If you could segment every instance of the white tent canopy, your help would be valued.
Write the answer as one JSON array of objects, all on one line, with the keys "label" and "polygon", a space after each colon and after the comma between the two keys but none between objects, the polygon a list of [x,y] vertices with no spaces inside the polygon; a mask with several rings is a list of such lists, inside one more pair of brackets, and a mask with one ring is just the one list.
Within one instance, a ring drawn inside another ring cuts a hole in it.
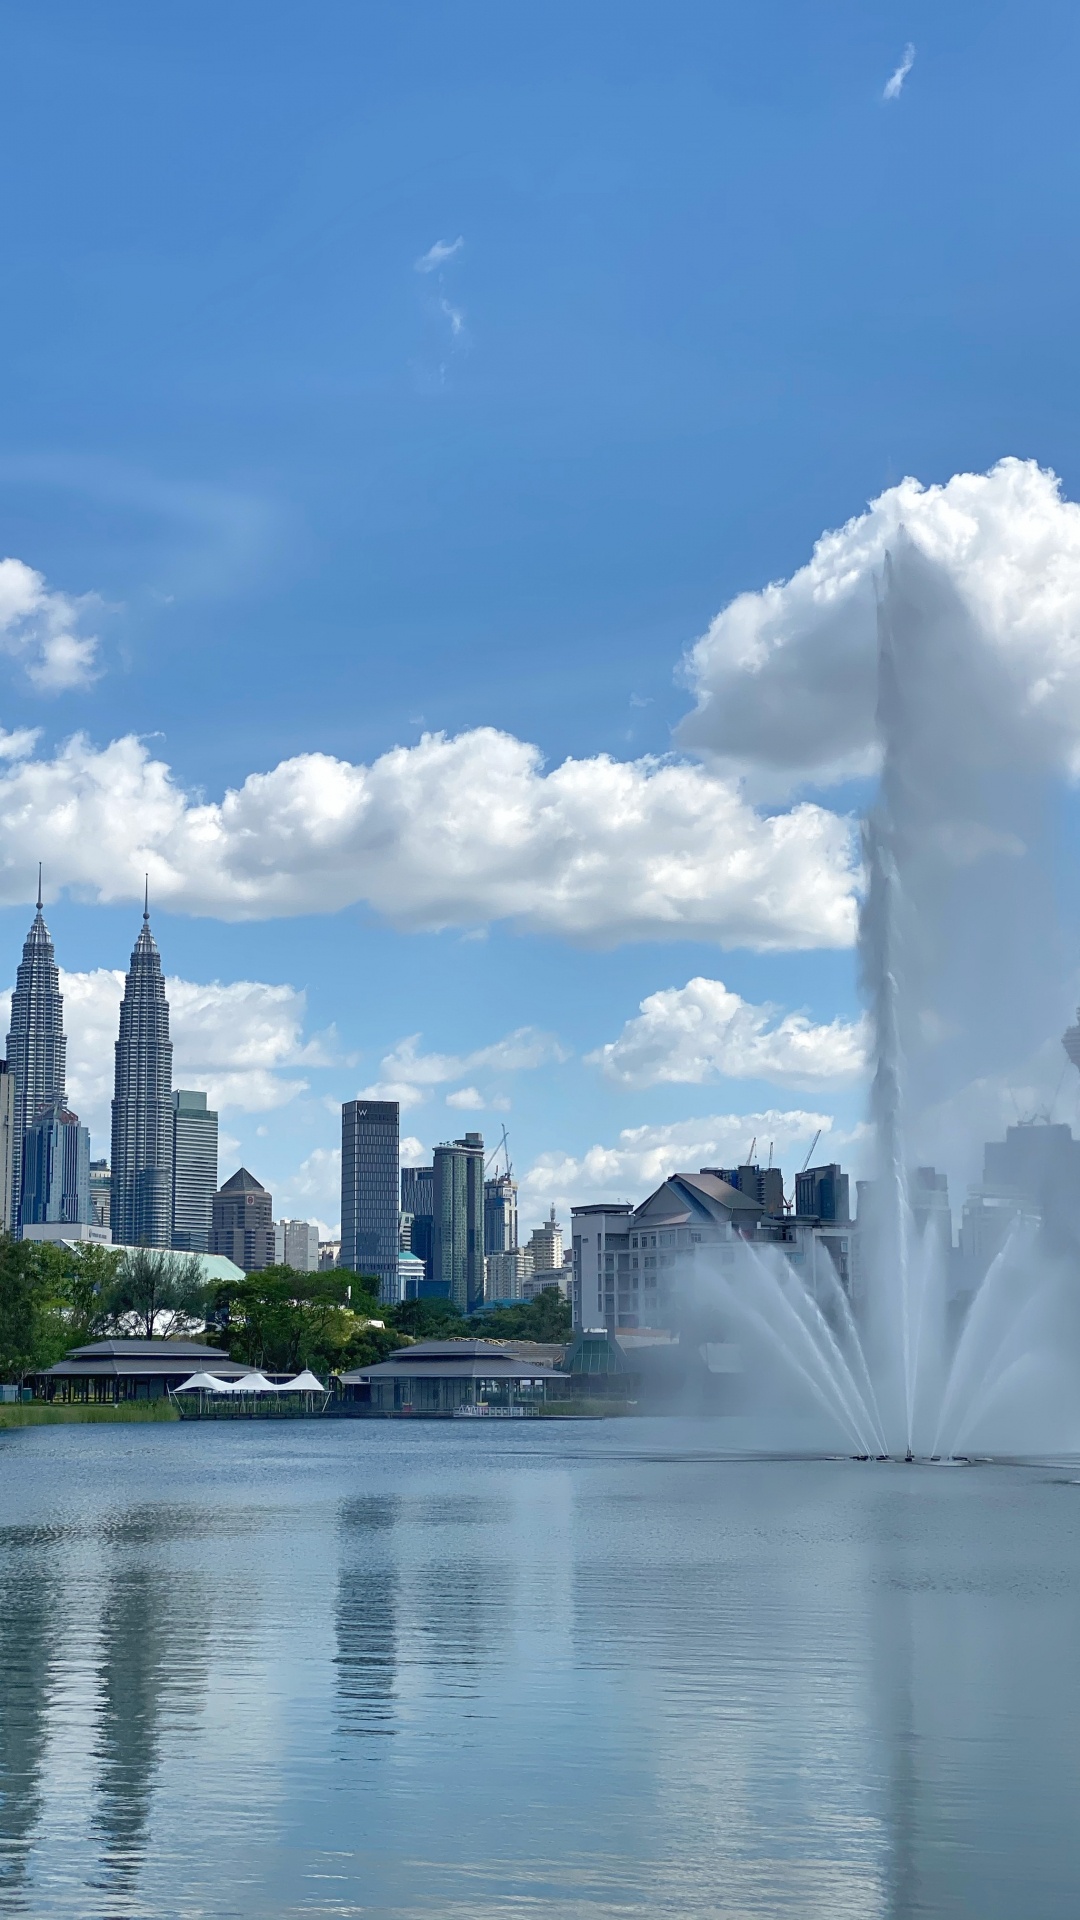
[{"label": "white tent canopy", "polygon": [[228,1393],[234,1391],[234,1383],[220,1379],[208,1373],[204,1372],[195,1374],[175,1389],[176,1392],[199,1391],[218,1393]]},{"label": "white tent canopy", "polygon": [[275,1392],[280,1390],[260,1372],[253,1371],[234,1383],[234,1391],[246,1393]]},{"label": "white tent canopy", "polygon": [[306,1369],[293,1379],[282,1384],[279,1391],[286,1392],[301,1392],[322,1393],[326,1390],[310,1369]]}]

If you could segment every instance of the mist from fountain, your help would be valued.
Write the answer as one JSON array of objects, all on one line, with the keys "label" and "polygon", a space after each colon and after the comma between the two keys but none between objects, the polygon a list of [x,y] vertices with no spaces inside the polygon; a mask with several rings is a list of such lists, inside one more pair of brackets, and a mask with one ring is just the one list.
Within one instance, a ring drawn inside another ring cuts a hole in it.
[{"label": "mist from fountain", "polygon": [[[908,547],[900,556],[904,583],[889,558],[878,603],[878,729],[882,764],[878,793],[863,832],[866,884],[859,931],[860,972],[874,1037],[870,1110],[876,1150],[875,1178],[864,1196],[855,1299],[850,1302],[826,1252],[810,1275],[800,1275],[779,1248],[744,1243],[712,1277],[713,1295],[753,1374],[777,1377],[858,1456],[955,1459],[966,1451],[1024,1453],[1080,1450],[1080,1281],[1075,1260],[1049,1248],[1035,1221],[1020,1218],[975,1292],[958,1333],[950,1326],[948,1262],[938,1232],[918,1232],[907,1185],[912,1143],[906,1102],[912,1058],[918,1058],[924,1083],[940,1093],[941,1053],[936,1036],[960,1030],[954,1003],[942,1019],[934,986],[950,980],[950,923],[959,941],[973,931],[961,925],[976,857],[1011,860],[1010,877],[1020,872],[1016,839],[1008,843],[1010,780],[994,766],[992,728],[980,737],[977,687],[968,735],[948,734],[949,680],[960,689],[969,641],[960,612],[938,588],[924,558]],[[934,670],[943,679],[942,713],[926,678]],[[1010,977],[998,966],[1006,1009]],[[943,753],[950,757],[940,782],[936,775]]]}]

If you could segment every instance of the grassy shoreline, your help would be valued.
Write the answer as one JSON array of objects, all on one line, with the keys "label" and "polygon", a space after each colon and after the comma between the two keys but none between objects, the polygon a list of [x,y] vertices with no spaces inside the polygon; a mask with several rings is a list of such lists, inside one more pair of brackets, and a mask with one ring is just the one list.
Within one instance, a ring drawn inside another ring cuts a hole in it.
[{"label": "grassy shoreline", "polygon": [[174,1422],[180,1418],[170,1401],[162,1400],[122,1403],[116,1406],[100,1405],[51,1405],[39,1403],[0,1404],[0,1429],[58,1424]]}]

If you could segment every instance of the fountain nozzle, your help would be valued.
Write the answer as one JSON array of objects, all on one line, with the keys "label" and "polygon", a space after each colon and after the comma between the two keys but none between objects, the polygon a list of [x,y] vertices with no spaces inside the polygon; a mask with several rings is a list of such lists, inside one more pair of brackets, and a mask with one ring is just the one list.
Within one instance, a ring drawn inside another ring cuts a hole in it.
[{"label": "fountain nozzle", "polygon": [[905,1463],[910,1464],[914,1463],[914,1457],[911,1448],[909,1447],[906,1452],[905,1457]]}]

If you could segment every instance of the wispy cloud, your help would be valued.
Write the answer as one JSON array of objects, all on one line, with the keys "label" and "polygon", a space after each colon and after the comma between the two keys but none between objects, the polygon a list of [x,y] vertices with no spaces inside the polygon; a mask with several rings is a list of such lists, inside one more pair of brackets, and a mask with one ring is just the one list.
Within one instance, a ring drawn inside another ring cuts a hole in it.
[{"label": "wispy cloud", "polygon": [[414,270],[425,275],[438,270],[463,249],[464,243],[463,236],[459,235],[452,241],[438,240],[414,262]]},{"label": "wispy cloud", "polygon": [[900,62],[887,81],[883,90],[883,99],[887,101],[895,100],[900,96],[905,82],[912,68],[916,55],[914,43],[907,43]]},{"label": "wispy cloud", "polygon": [[462,310],[455,307],[444,297],[439,301],[440,309],[449,322],[452,335],[456,340],[464,330],[465,317]]}]

